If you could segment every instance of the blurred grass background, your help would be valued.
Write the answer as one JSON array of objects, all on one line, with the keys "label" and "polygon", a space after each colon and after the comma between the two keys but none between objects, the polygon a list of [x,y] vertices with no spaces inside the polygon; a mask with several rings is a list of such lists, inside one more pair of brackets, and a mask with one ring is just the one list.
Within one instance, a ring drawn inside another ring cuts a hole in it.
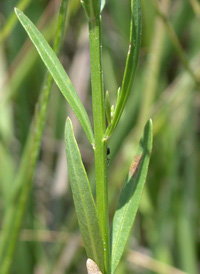
[{"label": "blurred grass background", "polygon": [[[194,274],[200,272],[200,168],[200,99],[199,94],[200,88],[185,68],[179,57],[167,32],[166,26],[156,11],[152,0],[142,0],[143,28],[143,37],[139,64],[132,92],[122,118],[109,143],[111,153],[108,157],[110,217],[112,218],[120,191],[142,130],[147,119],[152,117],[154,125],[154,144],[148,177],[140,208],[126,252],[116,274],[131,273],[149,274],[153,273],[178,274],[185,273]],[[28,205],[15,255],[11,273],[27,274],[54,273],[86,273],[85,264],[86,256],[81,240],[68,180],[64,146],[64,123],[68,114],[72,119],[84,162],[89,173],[92,185],[94,180],[93,153],[76,119],[57,88],[53,86],[47,120],[39,158],[36,168]],[[60,0],[40,0],[36,1],[26,0],[0,0],[0,226],[1,228],[5,211],[27,139],[34,111],[46,72],[43,64],[16,18],[13,11],[14,6],[21,8],[37,26],[51,45],[54,37]],[[103,30],[103,61],[105,88],[110,92],[111,101],[115,103],[117,90],[121,83],[128,47],[129,37],[130,0],[108,0],[102,16]],[[71,79],[89,113],[91,114],[90,69],[87,22],[83,11],[78,0],[69,0],[66,28],[60,59]],[[200,81],[200,2],[196,0],[161,0],[159,6],[171,23],[177,35],[195,75]]]}]

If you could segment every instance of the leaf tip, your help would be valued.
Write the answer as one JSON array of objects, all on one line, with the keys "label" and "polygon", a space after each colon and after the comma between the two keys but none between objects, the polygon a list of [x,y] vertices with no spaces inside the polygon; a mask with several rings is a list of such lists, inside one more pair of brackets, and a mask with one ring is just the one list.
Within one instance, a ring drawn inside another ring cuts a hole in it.
[{"label": "leaf tip", "polygon": [[65,123],[65,133],[70,127],[72,129],[73,128],[72,123],[72,122],[69,116],[68,115]]},{"label": "leaf tip", "polygon": [[19,13],[23,13],[16,7],[14,7],[14,10],[17,16],[21,14]]},{"label": "leaf tip", "polygon": [[69,116],[67,116],[66,121],[66,123],[72,123],[72,122]]},{"label": "leaf tip", "polygon": [[152,150],[153,142],[153,124],[152,119],[149,119],[146,124],[144,128],[143,137],[140,141],[140,146],[147,151],[148,151],[149,157],[150,155]]},{"label": "leaf tip", "polygon": [[153,131],[153,124],[152,119],[149,119],[146,124],[144,130],[144,135],[149,136],[150,139],[152,139]]},{"label": "leaf tip", "polygon": [[153,122],[151,118],[147,121],[146,126],[147,126],[151,128],[151,130],[153,126]]}]

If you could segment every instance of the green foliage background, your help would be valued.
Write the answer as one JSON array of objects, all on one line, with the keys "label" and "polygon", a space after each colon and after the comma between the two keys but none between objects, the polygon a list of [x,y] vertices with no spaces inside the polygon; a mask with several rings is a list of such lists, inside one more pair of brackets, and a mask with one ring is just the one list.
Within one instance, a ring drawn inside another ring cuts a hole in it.
[{"label": "green foliage background", "polygon": [[[200,122],[199,111],[200,103],[199,92],[200,88],[185,69],[177,54],[162,22],[150,0],[142,0],[143,34],[141,53],[134,85],[123,116],[109,143],[111,153],[108,157],[110,216],[113,216],[119,194],[145,123],[151,116],[154,124],[154,144],[147,181],[141,204],[127,250],[116,273],[173,273],[169,266],[181,269],[185,273],[198,273],[200,254],[200,235],[199,231],[200,199],[199,144]],[[85,165],[92,181],[94,176],[93,153],[77,121],[60,93],[54,85],[52,94],[42,146],[33,181],[33,185],[20,238],[15,255],[12,273],[86,273],[85,265],[86,257],[80,236],[67,174],[64,144],[64,126],[67,115],[71,116]],[[21,1],[1,0],[0,5],[0,217],[1,226],[7,202],[13,189],[14,180],[26,142],[35,107],[46,71],[44,65],[18,22],[13,10],[14,6],[21,7],[42,32],[51,45],[54,37],[57,17],[60,1],[51,0]],[[105,87],[110,93],[110,98],[113,103],[122,78],[129,41],[130,1],[108,0],[102,15],[103,30],[103,63]],[[65,37],[60,58],[88,111],[92,112],[91,103],[88,34],[86,18],[78,0],[71,0],[69,4]],[[162,0],[160,7],[168,17],[183,47],[189,62],[198,79],[200,79],[200,33],[199,29],[200,13],[195,0]],[[149,259],[153,257],[154,261],[150,263]]]}]

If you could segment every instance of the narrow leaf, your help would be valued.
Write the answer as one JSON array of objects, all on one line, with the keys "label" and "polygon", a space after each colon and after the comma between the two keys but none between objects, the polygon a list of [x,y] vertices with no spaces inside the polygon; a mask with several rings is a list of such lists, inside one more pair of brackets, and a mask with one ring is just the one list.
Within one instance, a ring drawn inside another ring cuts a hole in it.
[{"label": "narrow leaf", "polygon": [[91,126],[90,121],[84,107],[81,102],[79,97],[68,76],[56,55],[45,39],[30,20],[29,18],[24,15],[21,11],[15,8],[16,15],[29,36],[31,40],[36,48],[40,56],[53,78],[65,98],[68,102],[74,112],[79,120],[91,144],[94,144],[94,138]]},{"label": "narrow leaf", "polygon": [[117,209],[114,216],[113,221],[111,232],[111,273],[114,273],[124,251],[129,235],[131,231],[141,198],[147,174],[150,157],[152,146],[152,122],[150,119],[145,126],[143,138],[140,141],[138,149],[136,154],[131,165],[126,181],[122,190],[120,196],[118,204]]},{"label": "narrow leaf", "polygon": [[99,226],[97,216],[96,208],[87,175],[84,166],[82,162],[81,156],[73,131],[71,120],[68,118],[66,122],[65,132],[66,148],[66,152],[69,176],[73,197],[76,211],[81,233],[85,246],[86,252],[88,257],[95,261],[103,273],[103,245]]},{"label": "narrow leaf", "polygon": [[106,115],[107,121],[109,125],[111,122],[111,107],[110,102],[109,93],[110,92],[106,91],[105,101]]},{"label": "narrow leaf", "polygon": [[106,138],[109,138],[112,132],[118,123],[123,111],[129,96],[132,86],[138,62],[141,42],[141,29],[142,31],[141,22],[141,0],[131,0],[131,13],[130,36],[130,41],[129,46],[126,63],[120,94],[120,97],[117,103],[115,113],[112,124],[109,126],[106,132]]}]

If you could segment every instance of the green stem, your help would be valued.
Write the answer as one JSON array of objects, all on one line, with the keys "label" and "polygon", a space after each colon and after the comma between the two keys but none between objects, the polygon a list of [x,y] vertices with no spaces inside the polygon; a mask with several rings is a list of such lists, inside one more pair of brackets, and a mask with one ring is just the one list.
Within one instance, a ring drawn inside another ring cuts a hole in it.
[{"label": "green stem", "polygon": [[[161,18],[156,16],[155,21],[154,33],[152,35],[152,40],[148,56],[148,63],[147,61],[145,80],[146,78],[145,84],[143,90],[144,90],[142,95],[143,99],[140,108],[138,118],[138,126],[136,132],[136,140],[138,140],[141,135],[142,131],[147,120],[150,114],[150,108],[155,99],[156,91],[158,86],[160,73],[161,69],[161,62],[163,50],[165,34],[164,24],[163,23],[162,25]],[[167,12],[170,4],[171,0],[165,0],[162,4],[162,8],[163,12]]]},{"label": "green stem", "polygon": [[[0,44],[9,36],[16,24],[17,20],[17,18],[14,12],[11,13],[13,14],[11,14],[0,32]],[[31,1],[32,0],[22,0],[18,2],[17,5],[18,8],[23,11],[27,8]]]},{"label": "green stem", "polygon": [[169,36],[178,55],[181,61],[185,68],[194,80],[195,83],[199,91],[200,87],[200,82],[190,65],[188,59],[180,42],[169,20],[166,16],[161,10],[158,5],[158,4],[157,0],[152,0],[158,14],[162,20],[165,26]]},{"label": "green stem", "polygon": [[199,18],[200,15],[200,2],[199,4],[198,0],[190,0],[190,2],[195,13]]},{"label": "green stem", "polygon": [[105,273],[108,274],[110,273],[110,265],[109,230],[108,198],[107,179],[107,142],[103,139],[104,135],[106,126],[105,121],[105,103],[103,87],[102,66],[101,39],[101,19],[100,17],[95,20],[89,22],[90,44],[91,71],[92,92],[93,114],[94,125],[95,145],[94,151],[95,153],[95,168],[97,207],[98,217],[101,231],[104,249],[104,257]]}]

